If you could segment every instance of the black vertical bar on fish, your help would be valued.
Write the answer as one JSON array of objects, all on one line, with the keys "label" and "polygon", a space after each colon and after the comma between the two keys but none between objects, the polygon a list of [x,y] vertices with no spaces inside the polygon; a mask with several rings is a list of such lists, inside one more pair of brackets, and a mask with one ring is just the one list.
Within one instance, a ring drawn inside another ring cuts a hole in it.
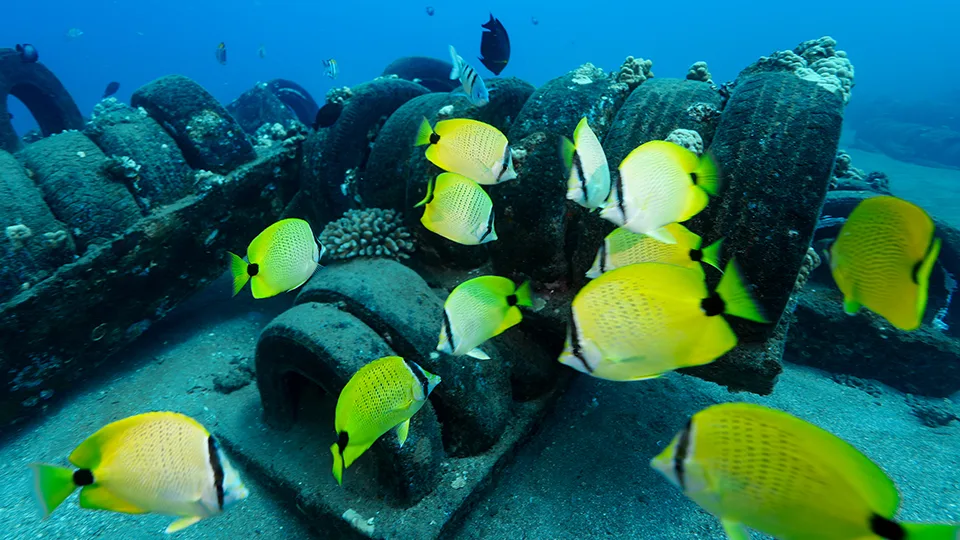
[{"label": "black vertical bar on fish", "polygon": [[689,450],[690,437],[692,428],[692,417],[687,423],[678,441],[673,463],[678,482],[682,490],[686,491],[685,480],[685,467],[684,462],[687,457]]},{"label": "black vertical bar on fish", "polygon": [[219,455],[219,446],[212,434],[208,439],[208,450],[210,463],[214,477],[214,482],[217,496],[218,508],[222,510],[224,503],[224,474]]}]

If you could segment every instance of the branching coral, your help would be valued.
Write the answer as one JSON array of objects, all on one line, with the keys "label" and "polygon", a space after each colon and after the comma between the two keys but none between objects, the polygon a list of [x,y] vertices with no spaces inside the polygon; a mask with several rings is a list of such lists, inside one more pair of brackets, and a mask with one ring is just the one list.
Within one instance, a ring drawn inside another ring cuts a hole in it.
[{"label": "branching coral", "polygon": [[402,215],[394,210],[373,208],[361,210],[348,210],[343,217],[326,225],[319,237],[320,242],[327,250],[330,258],[341,260],[363,256],[399,259],[407,259],[415,248],[411,233],[403,225]]},{"label": "branching coral", "polygon": [[684,129],[675,129],[669,134],[665,140],[681,146],[695,153],[699,156],[704,152],[704,147],[702,138],[698,132],[694,130]]},{"label": "branching coral", "polygon": [[627,85],[632,90],[648,79],[654,77],[652,70],[653,60],[646,60],[642,58],[635,58],[629,55],[616,73],[616,80]]},{"label": "branching coral", "polygon": [[686,79],[700,81],[713,84],[712,76],[705,61],[697,61],[688,70],[686,77]]}]

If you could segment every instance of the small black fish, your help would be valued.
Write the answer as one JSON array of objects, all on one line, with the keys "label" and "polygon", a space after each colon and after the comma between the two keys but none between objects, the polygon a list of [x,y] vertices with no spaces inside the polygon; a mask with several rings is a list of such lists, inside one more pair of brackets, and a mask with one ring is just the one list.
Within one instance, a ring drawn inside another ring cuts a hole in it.
[{"label": "small black fish", "polygon": [[225,43],[221,42],[216,49],[215,54],[217,61],[222,65],[226,65],[227,61],[227,53]]},{"label": "small black fish", "polygon": [[539,24],[539,20],[534,16],[532,17],[531,18],[531,23],[535,26],[537,26]]},{"label": "small black fish", "polygon": [[343,105],[339,103],[327,103],[318,110],[313,127],[314,130],[332,126],[338,119],[343,109]]},{"label": "small black fish", "polygon": [[20,55],[22,62],[27,63],[33,63],[37,62],[39,57],[38,52],[34,46],[30,44],[16,44],[16,50]]},{"label": "small black fish", "polygon": [[435,13],[435,9],[431,6],[427,6],[426,8],[426,12],[428,16],[433,16]]},{"label": "small black fish", "polygon": [[118,91],[120,87],[120,83],[113,81],[107,85],[102,98],[106,98],[114,94]]},{"label": "small black fish", "polygon": [[509,38],[506,31],[501,22],[490,14],[490,20],[481,26],[487,30],[482,33],[481,44],[481,52],[482,56],[479,59],[483,65],[496,75],[499,75],[505,68],[509,60],[510,54],[510,45]]}]

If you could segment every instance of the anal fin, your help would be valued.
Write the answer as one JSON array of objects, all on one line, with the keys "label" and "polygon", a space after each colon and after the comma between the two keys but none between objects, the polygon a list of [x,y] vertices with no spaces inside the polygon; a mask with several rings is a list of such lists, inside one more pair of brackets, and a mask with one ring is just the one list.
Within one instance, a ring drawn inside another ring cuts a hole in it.
[{"label": "anal fin", "polygon": [[166,534],[171,534],[182,530],[200,521],[202,518],[198,516],[192,516],[179,519],[175,521],[168,526],[165,531]]},{"label": "anal fin", "polygon": [[844,312],[849,315],[854,315],[859,312],[861,308],[861,304],[854,299],[845,297],[843,303]]},{"label": "anal fin", "polygon": [[82,488],[79,496],[79,503],[82,508],[90,509],[107,510],[124,513],[133,514],[138,514],[147,513],[148,511],[137,506],[118,497],[102,486],[94,484],[86,486]]},{"label": "anal fin", "polygon": [[400,447],[402,447],[406,440],[408,436],[410,423],[410,418],[398,425],[396,430]]},{"label": "anal fin", "polygon": [[491,358],[485,352],[478,348],[474,348],[474,349],[466,353],[466,355],[477,359],[484,360],[488,360]]},{"label": "anal fin", "polygon": [[742,523],[726,519],[722,519],[721,522],[725,532],[729,540],[750,540],[750,534],[747,528]]}]

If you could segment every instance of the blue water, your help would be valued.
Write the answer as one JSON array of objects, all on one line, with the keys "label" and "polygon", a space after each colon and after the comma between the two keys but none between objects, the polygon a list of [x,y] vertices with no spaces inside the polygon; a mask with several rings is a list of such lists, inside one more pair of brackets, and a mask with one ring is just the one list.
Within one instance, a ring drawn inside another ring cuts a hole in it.
[{"label": "blue water", "polygon": [[[320,99],[331,86],[352,85],[379,75],[384,66],[401,55],[428,55],[447,59],[448,43],[487,75],[478,62],[481,25],[492,11],[507,27],[512,43],[512,58],[504,76],[517,76],[537,85],[589,61],[608,70],[616,69],[627,54],[653,59],[655,75],[682,77],[692,62],[706,60],[717,82],[732,80],[741,69],[763,55],[824,35],[833,36],[855,64],[857,85],[850,110],[856,108],[857,96],[892,95],[907,91],[918,100],[960,88],[960,75],[953,67],[957,51],[953,23],[960,18],[960,3],[938,0],[807,3],[769,2],[761,8],[752,1],[620,2],[585,2],[523,2],[496,0],[481,3],[428,0],[421,2],[331,2],[280,0],[197,1],[9,0],[0,19],[0,47],[28,41],[37,47],[42,61],[57,74],[87,115],[112,79],[123,85],[116,97],[126,102],[138,87],[162,75],[179,73],[195,79],[225,104],[257,82],[282,77],[298,81]],[[10,103],[15,127],[21,134],[36,125],[20,103]],[[341,76],[334,82],[323,75],[322,59],[337,58]],[[228,46],[228,65],[215,62],[214,49],[223,40]],[[84,34],[72,40],[65,36],[70,28],[79,28]],[[261,60],[256,52],[263,43],[268,56]],[[436,9],[433,18],[425,14],[427,4]]]}]

